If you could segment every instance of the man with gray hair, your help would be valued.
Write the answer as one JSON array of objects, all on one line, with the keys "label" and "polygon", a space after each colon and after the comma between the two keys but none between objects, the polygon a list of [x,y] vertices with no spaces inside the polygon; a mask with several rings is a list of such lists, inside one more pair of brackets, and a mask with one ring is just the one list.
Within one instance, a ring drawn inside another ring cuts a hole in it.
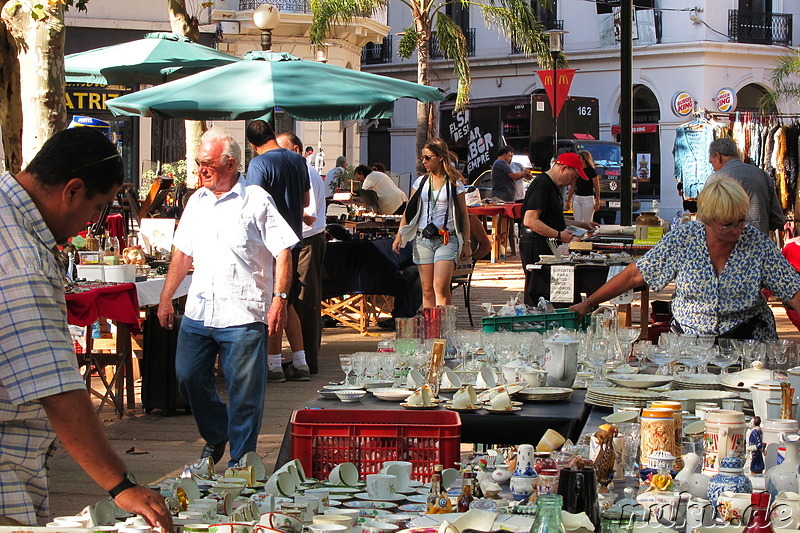
[{"label": "man with gray hair", "polygon": [[722,137],[711,142],[709,148],[709,161],[716,172],[709,176],[708,180],[720,177],[729,177],[740,183],[747,193],[750,199],[750,205],[748,215],[748,223],[766,234],[773,230],[782,228],[785,222],[785,218],[779,204],[774,183],[766,173],[759,168],[741,161],[736,143],[730,137]]},{"label": "man with gray hair", "polygon": [[[222,130],[213,128],[203,135],[198,153],[197,167],[201,186],[188,202],[174,237],[175,250],[161,296],[157,315],[163,328],[173,329],[173,294],[194,263],[194,269],[184,316],[180,324],[176,356],[176,373],[181,394],[188,400],[199,431],[206,443],[201,455],[218,462],[224,454],[226,443],[230,441],[230,466],[234,466],[245,453],[255,451],[262,419],[267,377],[266,343],[269,332],[282,330],[286,321],[286,298],[279,296],[288,292],[291,279],[291,248],[299,239],[278,211],[271,196],[261,186],[247,186],[239,171],[241,149],[234,139]],[[217,353],[220,357],[229,396],[229,408],[221,401],[216,391],[213,368]],[[276,265],[273,283],[273,257]]]},{"label": "man with gray hair", "polygon": [[326,173],[324,181],[327,187],[326,197],[330,198],[339,186],[344,185],[339,181],[343,179],[346,173],[347,161],[344,156],[338,156],[336,160],[335,167]]}]

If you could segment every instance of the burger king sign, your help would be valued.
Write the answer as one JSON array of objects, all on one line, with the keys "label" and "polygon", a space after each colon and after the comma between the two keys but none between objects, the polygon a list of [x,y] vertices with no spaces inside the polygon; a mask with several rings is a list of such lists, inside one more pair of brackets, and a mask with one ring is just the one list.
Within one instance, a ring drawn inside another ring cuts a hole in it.
[{"label": "burger king sign", "polygon": [[734,90],[730,88],[723,88],[718,91],[715,100],[717,109],[721,112],[725,113],[733,111],[736,107],[736,94]]},{"label": "burger king sign", "polygon": [[687,117],[693,112],[695,104],[693,97],[687,92],[683,91],[678,91],[672,98],[671,103],[671,107],[674,114],[679,117]]}]

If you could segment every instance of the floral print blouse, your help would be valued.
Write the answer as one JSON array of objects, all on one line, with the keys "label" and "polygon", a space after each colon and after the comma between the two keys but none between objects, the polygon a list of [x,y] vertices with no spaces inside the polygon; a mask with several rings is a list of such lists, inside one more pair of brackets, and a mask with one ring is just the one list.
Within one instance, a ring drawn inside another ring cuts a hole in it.
[{"label": "floral print blouse", "polygon": [[719,277],[714,270],[706,242],[706,229],[702,222],[694,221],[682,225],[667,233],[657,245],[636,262],[637,268],[650,288],[656,291],[662,290],[670,281],[675,281],[676,289],[672,305],[673,316],[686,333],[721,335],[758,315],[762,317],[762,325],[755,329],[754,339],[761,341],[777,339],[774,317],[760,289],[767,288],[784,300],[789,300],[800,288],[800,277],[781,254],[779,249],[762,233],[749,225],[745,227]]}]

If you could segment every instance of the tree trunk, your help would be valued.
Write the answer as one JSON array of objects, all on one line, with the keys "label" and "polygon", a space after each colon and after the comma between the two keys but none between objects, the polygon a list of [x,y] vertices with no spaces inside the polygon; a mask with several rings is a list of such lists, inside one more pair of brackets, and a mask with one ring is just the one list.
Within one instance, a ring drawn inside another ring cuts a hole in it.
[{"label": "tree trunk", "polygon": [[59,4],[46,4],[48,8],[37,11],[35,20],[28,3],[20,3],[11,9],[3,9],[2,18],[15,41],[19,66],[20,94],[25,95],[21,102],[25,110],[22,120],[22,168],[30,161],[49,137],[66,127],[64,54],[65,32],[63,22],[63,6]]},{"label": "tree trunk", "polygon": [[[20,97],[20,80],[19,63],[17,59],[17,51],[10,33],[4,24],[0,24],[0,127],[2,131],[2,140],[4,152],[5,169],[14,174],[21,170],[22,156],[22,105]],[[0,10],[5,7],[6,1],[0,1]]]},{"label": "tree trunk", "polygon": [[[196,121],[184,120],[186,136],[186,157],[187,167],[186,186],[191,189],[200,187],[196,172],[197,168],[196,162],[201,136],[207,129],[205,121]],[[167,0],[171,28],[174,33],[185,36],[195,42],[199,41],[199,21],[194,17],[190,17],[186,10],[185,0]]]},{"label": "tree trunk", "polygon": [[[431,22],[429,13],[414,11],[414,18],[415,28],[419,36],[417,51],[418,55],[418,83],[427,86],[430,81],[430,52]],[[431,127],[432,104],[418,102],[417,107],[416,145],[417,168],[420,174],[426,173],[419,157],[422,149],[426,142],[434,136]]]}]

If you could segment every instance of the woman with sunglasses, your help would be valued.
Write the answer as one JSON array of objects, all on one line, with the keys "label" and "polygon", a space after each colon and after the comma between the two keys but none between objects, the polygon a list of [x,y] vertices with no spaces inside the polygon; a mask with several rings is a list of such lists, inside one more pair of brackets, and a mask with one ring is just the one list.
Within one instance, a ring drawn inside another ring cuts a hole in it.
[{"label": "woman with sunglasses", "polygon": [[583,316],[597,308],[599,304],[633,288],[647,284],[651,290],[660,291],[673,280],[676,285],[672,308],[675,329],[681,332],[730,338],[764,341],[777,339],[775,320],[761,289],[768,288],[796,310],[800,310],[800,277],[765,234],[746,223],[750,200],[741,185],[729,178],[711,178],[698,196],[697,221],[686,223],[669,232],[656,245],[634,264],[630,265],[579,304],[569,308]]},{"label": "woman with sunglasses", "polygon": [[418,265],[422,291],[422,304],[424,308],[451,304],[451,279],[456,261],[470,261],[471,247],[469,236],[469,222],[462,177],[452,164],[457,159],[442,139],[436,138],[427,142],[421,151],[421,159],[427,173],[417,178],[412,187],[412,194],[402,218],[399,230],[392,247],[396,253],[409,242],[413,240],[413,260]]}]

